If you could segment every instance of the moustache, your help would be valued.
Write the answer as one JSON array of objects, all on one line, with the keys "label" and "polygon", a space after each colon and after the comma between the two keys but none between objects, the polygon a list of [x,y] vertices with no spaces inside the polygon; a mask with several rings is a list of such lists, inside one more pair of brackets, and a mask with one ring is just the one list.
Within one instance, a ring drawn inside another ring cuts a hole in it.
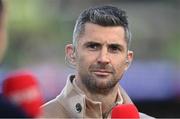
[{"label": "moustache", "polygon": [[95,71],[102,70],[108,72],[114,73],[115,71],[113,67],[109,64],[93,64],[89,67],[90,71]]}]

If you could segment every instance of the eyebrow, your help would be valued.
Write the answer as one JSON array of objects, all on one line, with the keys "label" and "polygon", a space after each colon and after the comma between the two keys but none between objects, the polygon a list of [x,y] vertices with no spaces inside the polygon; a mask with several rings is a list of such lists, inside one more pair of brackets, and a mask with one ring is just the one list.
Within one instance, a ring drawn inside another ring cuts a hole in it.
[{"label": "eyebrow", "polygon": [[92,44],[99,45],[101,45],[101,43],[92,41],[89,41],[83,44],[85,46]]},{"label": "eyebrow", "polygon": [[[125,49],[123,45],[116,43],[112,43],[108,44],[108,48],[109,46],[112,47],[110,46],[121,48],[119,49],[124,50]],[[89,41],[84,44],[82,45],[86,46],[90,44],[99,45],[103,45],[101,43],[93,41]]]},{"label": "eyebrow", "polygon": [[111,46],[119,48],[122,50],[125,49],[123,48],[125,47],[120,44],[114,43],[110,43],[112,44],[108,44],[108,46]]}]

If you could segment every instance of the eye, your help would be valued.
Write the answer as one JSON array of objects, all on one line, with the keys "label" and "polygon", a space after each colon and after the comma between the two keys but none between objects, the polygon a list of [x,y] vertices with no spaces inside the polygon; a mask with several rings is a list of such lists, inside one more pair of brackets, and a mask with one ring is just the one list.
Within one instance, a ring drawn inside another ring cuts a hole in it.
[{"label": "eye", "polygon": [[109,49],[109,52],[116,53],[120,52],[121,50],[121,48],[117,45],[110,45],[108,49]]},{"label": "eye", "polygon": [[98,50],[100,47],[101,46],[97,43],[89,43],[88,45],[87,43],[87,48],[91,50]]}]

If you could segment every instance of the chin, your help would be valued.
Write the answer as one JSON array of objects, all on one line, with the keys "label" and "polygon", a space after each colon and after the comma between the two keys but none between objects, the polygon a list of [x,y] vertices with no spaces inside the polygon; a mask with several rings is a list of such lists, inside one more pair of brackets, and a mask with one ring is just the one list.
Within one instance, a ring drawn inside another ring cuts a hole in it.
[{"label": "chin", "polygon": [[114,87],[117,83],[117,81],[115,82],[111,80],[104,80],[102,81],[96,81],[96,87],[99,87],[101,89],[110,89]]}]

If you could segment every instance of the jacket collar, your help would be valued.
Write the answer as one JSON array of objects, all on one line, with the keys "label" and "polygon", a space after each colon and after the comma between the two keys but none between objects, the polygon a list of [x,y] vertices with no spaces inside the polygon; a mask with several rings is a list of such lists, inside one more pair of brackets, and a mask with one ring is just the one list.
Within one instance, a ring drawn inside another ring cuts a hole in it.
[{"label": "jacket collar", "polygon": [[[67,81],[66,85],[59,96],[57,98],[61,103],[65,109],[69,112],[72,117],[81,118],[92,117],[91,113],[95,117],[102,118],[102,115],[101,102],[92,101],[91,99],[87,98],[83,91],[81,91],[75,83],[73,83],[75,76],[76,75],[70,75]],[[117,102],[115,103],[120,104],[127,103],[132,103],[132,102],[129,97],[125,94],[122,95],[121,92],[122,94],[121,90],[125,93],[120,86],[120,90],[118,91],[117,98]],[[113,105],[115,106],[117,104]]]}]

